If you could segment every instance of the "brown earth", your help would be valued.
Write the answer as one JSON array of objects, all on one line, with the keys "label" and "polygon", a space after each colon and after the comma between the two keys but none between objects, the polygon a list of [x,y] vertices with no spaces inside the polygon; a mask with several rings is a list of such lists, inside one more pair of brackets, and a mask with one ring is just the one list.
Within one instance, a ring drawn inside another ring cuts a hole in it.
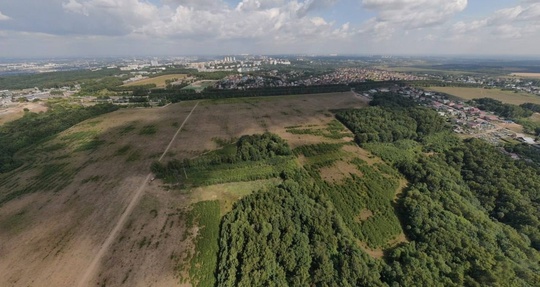
[{"label": "brown earth", "polygon": [[31,112],[37,113],[46,111],[48,109],[41,101],[36,103],[22,103],[14,104],[8,107],[0,107],[0,125],[1,125],[7,122],[15,120],[22,117],[24,114],[24,109],[27,108]]},{"label": "brown earth", "polygon": [[324,167],[320,169],[320,173],[322,178],[329,183],[339,183],[350,176],[352,174],[356,175],[360,177],[362,176],[362,174],[355,165],[348,162],[341,161],[337,161],[334,165],[328,167]]},{"label": "brown earth", "polygon": [[368,219],[373,216],[373,212],[371,210],[367,209],[363,209],[357,217],[357,222],[363,222],[367,220]]}]

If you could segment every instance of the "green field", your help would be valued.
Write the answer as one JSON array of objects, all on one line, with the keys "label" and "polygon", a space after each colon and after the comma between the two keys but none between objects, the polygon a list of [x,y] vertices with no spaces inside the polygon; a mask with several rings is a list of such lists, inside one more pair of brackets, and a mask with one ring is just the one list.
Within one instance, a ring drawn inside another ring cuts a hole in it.
[{"label": "green field", "polygon": [[140,86],[152,84],[155,84],[157,88],[162,88],[166,86],[166,81],[175,79],[179,80],[186,79],[187,75],[185,74],[169,74],[171,75],[166,75],[154,77],[137,81],[125,84],[124,87],[136,86]]},{"label": "green field", "polygon": [[213,86],[213,84],[217,81],[213,80],[201,80],[203,81],[198,81],[188,86],[183,88],[185,90],[194,90],[198,92],[202,91],[203,90],[208,87]]},{"label": "green field", "polygon": [[512,91],[506,91],[498,89],[471,88],[455,87],[430,87],[425,89],[428,90],[443,93],[454,96],[463,100],[470,100],[478,98],[490,98],[498,100],[504,103],[519,105],[525,103],[531,103],[540,104],[540,96],[537,96],[525,93],[516,93]]}]

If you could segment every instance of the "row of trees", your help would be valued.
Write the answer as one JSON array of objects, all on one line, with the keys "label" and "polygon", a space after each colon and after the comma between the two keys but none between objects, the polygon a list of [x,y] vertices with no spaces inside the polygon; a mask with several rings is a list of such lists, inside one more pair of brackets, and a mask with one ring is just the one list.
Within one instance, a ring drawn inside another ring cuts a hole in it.
[{"label": "row of trees", "polygon": [[244,97],[276,96],[281,95],[289,95],[304,94],[319,93],[342,92],[350,91],[350,87],[346,85],[321,85],[319,86],[308,86],[286,87],[275,87],[257,88],[242,90],[236,89],[226,90],[207,88],[203,92],[198,93],[193,90],[170,90],[160,89],[151,91],[150,96],[160,99],[165,99],[170,102],[177,102],[187,100],[210,99],[218,99]]}]

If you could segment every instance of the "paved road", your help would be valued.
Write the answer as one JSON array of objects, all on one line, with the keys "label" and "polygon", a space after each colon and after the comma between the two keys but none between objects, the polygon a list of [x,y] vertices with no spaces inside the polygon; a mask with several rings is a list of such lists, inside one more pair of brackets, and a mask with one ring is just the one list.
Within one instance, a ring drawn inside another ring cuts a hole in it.
[{"label": "paved road", "polygon": [[[114,227],[94,257],[91,263],[85,271],[78,284],[79,287],[90,286],[90,281],[95,275],[100,265],[101,260],[108,251],[113,242],[115,241],[119,233],[124,226],[128,218],[131,214],[138,203],[144,192],[145,187],[153,176],[150,172],[136,191],[127,207],[122,214]],[[169,150],[179,133],[183,128],[189,118],[197,107],[199,103],[198,101],[176,132],[165,150],[159,159],[160,162]]]}]

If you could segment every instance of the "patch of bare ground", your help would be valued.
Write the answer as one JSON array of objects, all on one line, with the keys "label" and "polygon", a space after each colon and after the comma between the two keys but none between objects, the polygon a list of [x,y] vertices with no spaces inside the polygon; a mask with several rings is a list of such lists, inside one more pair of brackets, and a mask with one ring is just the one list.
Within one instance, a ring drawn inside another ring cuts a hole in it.
[{"label": "patch of bare ground", "polygon": [[528,118],[530,120],[534,122],[540,122],[540,113],[535,112],[532,116]]},{"label": "patch of bare ground", "polygon": [[367,209],[363,209],[357,217],[356,216],[356,221],[359,222],[363,222],[367,220],[368,219],[373,216],[373,212],[371,210]]},{"label": "patch of bare ground", "polygon": [[[101,244],[114,225],[133,194],[145,179],[156,153],[162,152],[176,129],[171,123],[183,120],[192,107],[171,106],[164,109],[125,109],[91,120],[99,123],[90,125],[85,122],[66,131],[46,145],[62,144],[65,136],[83,134],[91,129],[103,143],[95,149],[78,151],[78,145],[73,143],[57,150],[35,154],[36,151],[27,150],[17,155],[27,162],[34,162],[11,173],[0,175],[1,188],[0,196],[33,187],[34,193],[9,201],[0,207],[0,218],[13,218],[14,223],[6,224],[0,235],[2,254],[0,258],[0,286],[75,286]],[[35,177],[44,169],[61,163],[68,165],[62,172],[43,180]],[[158,272],[151,268],[146,272],[147,282],[160,279],[166,272],[174,274],[163,261],[162,270]],[[118,150],[127,145],[139,154],[138,160],[128,161],[129,154],[118,154]],[[138,131],[145,125],[156,125],[158,132],[152,136],[140,135]],[[50,190],[47,186],[58,182],[67,183],[59,190]],[[17,220],[17,214],[21,214],[22,220]],[[125,128],[133,125],[133,129]]]},{"label": "patch of bare ground", "polygon": [[432,151],[433,152],[424,152],[423,155],[427,157],[431,157],[435,155],[436,153]]},{"label": "patch of bare ground", "polygon": [[172,192],[165,192],[158,186],[157,182],[153,182],[146,188],[144,197],[128,220],[126,225],[111,248],[108,254],[104,259],[95,284],[110,286],[178,286],[187,275],[187,269],[189,257],[194,251],[193,239],[196,233],[196,227],[186,225],[186,217],[189,211],[189,201],[188,196]]},{"label": "patch of bare ground", "polygon": [[357,241],[358,246],[371,257],[376,259],[380,259],[384,257],[384,253],[386,249],[395,247],[396,246],[402,243],[407,243],[409,242],[404,233],[401,233],[393,239],[388,242],[387,245],[388,247],[384,249],[382,248],[371,249],[366,243],[359,241]]},{"label": "patch of bare ground", "polygon": [[232,208],[233,204],[240,199],[252,193],[269,187],[278,185],[281,181],[280,179],[269,179],[267,180],[259,180],[247,182],[236,182],[197,187],[189,191],[190,197],[190,201],[193,203],[204,201],[218,200],[220,204],[220,210],[223,215],[233,209]]},{"label": "patch of bare ground", "polygon": [[355,165],[348,162],[342,161],[338,161],[331,166],[320,168],[320,174],[323,179],[324,180],[329,183],[339,183],[353,174],[361,177],[363,174],[357,169]]},{"label": "patch of bare ground", "polygon": [[322,137],[307,135],[296,135],[287,133],[285,127],[301,125],[327,125],[333,118],[332,109],[358,108],[366,106],[367,102],[357,98],[350,92],[339,93],[255,98],[244,98],[202,102],[198,110],[186,125],[177,142],[171,149],[171,153],[177,158],[191,158],[203,152],[220,148],[211,138],[219,138],[224,139],[237,138],[243,135],[259,133],[268,131],[277,134],[287,140],[291,147],[320,142]]},{"label": "patch of bare ground", "polygon": [[369,247],[368,247],[366,243],[359,241],[357,243],[360,248],[367,254],[373,258],[378,259],[382,259],[380,258],[384,257],[384,250],[382,249],[372,249]]},{"label": "patch of bare ground", "polygon": [[535,78],[540,79],[540,73],[512,73],[509,75],[517,77],[531,78]]},{"label": "patch of bare ground", "polygon": [[372,154],[368,151],[362,148],[357,145],[344,145],[342,149],[347,152],[353,153],[359,157],[361,159],[365,161],[370,165],[372,165],[376,163],[383,163],[383,161],[379,158]]},{"label": "patch of bare ground", "polygon": [[30,102],[28,103],[20,103],[14,104],[8,107],[4,107],[0,108],[0,125],[1,125],[7,122],[15,120],[24,116],[24,109],[28,109],[31,112],[37,113],[46,111],[48,109],[44,103],[38,102],[34,103]]},{"label": "patch of bare ground", "polygon": [[518,133],[524,133],[523,126],[519,124],[515,123],[506,123],[499,125],[501,126],[507,129],[508,129],[513,132]]},{"label": "patch of bare ground", "polygon": [[408,243],[409,241],[404,233],[400,233],[397,237],[389,242],[389,245],[393,247],[398,245],[402,243]]},{"label": "patch of bare ground", "polygon": [[405,178],[400,178],[399,180],[399,184],[397,190],[396,188],[395,199],[393,200],[397,200],[399,196],[403,193],[404,189],[408,186],[409,183],[408,182]]}]

